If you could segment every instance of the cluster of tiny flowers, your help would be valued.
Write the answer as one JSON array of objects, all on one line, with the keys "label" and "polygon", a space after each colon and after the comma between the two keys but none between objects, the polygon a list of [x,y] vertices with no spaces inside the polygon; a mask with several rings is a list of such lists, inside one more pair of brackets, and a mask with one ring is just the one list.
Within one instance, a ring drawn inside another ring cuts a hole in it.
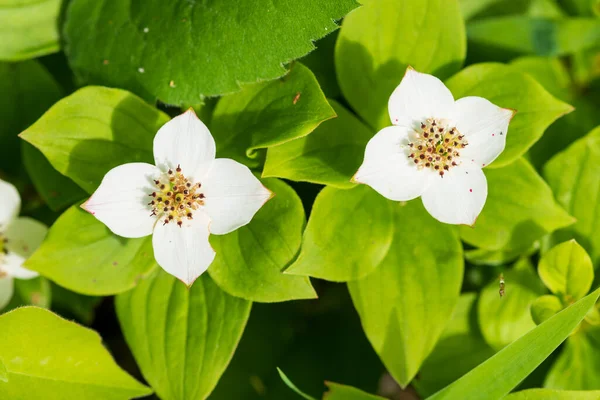
[{"label": "cluster of tiny flowers", "polygon": [[[9,238],[5,237],[1,232],[0,234],[0,265],[2,265],[3,259],[9,252],[7,247],[8,239]],[[0,278],[7,276],[6,272],[1,269],[0,270]]]},{"label": "cluster of tiny flowers", "polygon": [[172,221],[176,222],[178,226],[182,226],[184,218],[193,219],[193,211],[204,205],[204,194],[200,192],[201,183],[196,184],[189,181],[183,174],[179,165],[174,171],[170,169],[167,173],[166,177],[154,181],[157,190],[148,195],[154,198],[149,204],[152,208],[152,212],[151,216],[159,216],[159,219],[163,219],[163,224],[167,224]]},{"label": "cluster of tiny flowers", "polygon": [[455,127],[449,127],[440,121],[433,118],[430,118],[420,124],[420,131],[416,131],[414,141],[408,143],[410,154],[407,156],[412,159],[420,168],[429,168],[436,171],[443,177],[445,172],[451,168],[458,165],[458,159],[460,156],[459,150],[465,148],[468,144],[463,134],[462,136]]}]

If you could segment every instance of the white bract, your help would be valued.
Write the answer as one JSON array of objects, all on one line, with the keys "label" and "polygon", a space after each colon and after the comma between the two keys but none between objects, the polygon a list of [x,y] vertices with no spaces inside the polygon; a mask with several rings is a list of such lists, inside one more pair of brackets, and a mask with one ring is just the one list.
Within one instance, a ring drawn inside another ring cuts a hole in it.
[{"label": "white bract", "polygon": [[424,206],[433,217],[444,223],[473,225],[484,205],[487,195],[487,181],[481,169],[490,164],[504,150],[509,122],[516,111],[499,107],[481,97],[466,97],[455,101],[449,89],[436,77],[418,72],[409,67],[404,77],[389,99],[388,108],[393,126],[382,129],[367,144],[364,160],[353,180],[370,186],[386,198],[397,201],[407,201],[421,196]]},{"label": "white bract", "polygon": [[167,272],[190,286],[212,263],[215,253],[209,242],[209,234],[225,234],[249,223],[255,214],[272,195],[260,182],[247,167],[231,159],[215,158],[215,142],[208,129],[191,109],[163,125],[155,136],[153,148],[156,165],[144,163],[129,163],[114,168],[106,174],[97,190],[82,207],[106,225],[114,233],[125,238],[140,238],[151,234],[156,262]]},{"label": "white bract", "polygon": [[21,200],[18,192],[14,186],[0,179],[0,309],[4,308],[11,299],[14,291],[14,279],[31,279],[37,277],[38,273],[24,268],[23,263],[40,245],[46,236],[48,229],[44,224],[27,217],[18,217],[20,210]]}]

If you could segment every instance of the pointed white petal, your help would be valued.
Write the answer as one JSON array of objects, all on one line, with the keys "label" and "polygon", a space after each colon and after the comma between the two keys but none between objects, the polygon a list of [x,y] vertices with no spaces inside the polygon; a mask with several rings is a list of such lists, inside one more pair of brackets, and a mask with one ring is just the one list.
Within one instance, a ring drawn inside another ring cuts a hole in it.
[{"label": "pointed white petal", "polygon": [[143,237],[151,234],[157,217],[151,217],[151,209],[148,204],[151,200],[150,194],[156,190],[153,184],[153,180],[161,176],[161,171],[153,165],[144,163],[131,163],[115,167],[106,174],[96,192],[81,207],[93,215],[102,222],[114,233],[122,237],[133,238]]},{"label": "pointed white petal", "polygon": [[200,210],[196,210],[192,220],[184,220],[181,228],[174,222],[166,224],[160,222],[156,224],[152,238],[155,258],[158,264],[168,273],[174,276],[183,282],[189,287],[201,274],[205,272],[214,259],[215,253],[209,242],[209,228],[210,218]]},{"label": "pointed white petal", "polygon": [[465,135],[468,145],[465,149],[461,151],[461,157],[471,160],[481,167],[489,165],[505,149],[508,125],[515,111],[498,107],[486,99],[479,97],[465,97],[456,101],[452,119],[460,133]]},{"label": "pointed white petal", "polygon": [[202,191],[206,197],[204,210],[211,219],[210,230],[212,234],[225,234],[249,223],[257,212],[273,194],[266,188],[259,181],[246,166],[230,159],[221,158],[214,161],[208,173],[202,181]]},{"label": "pointed white petal", "polygon": [[408,67],[404,76],[398,87],[394,91],[391,96],[388,103],[388,109],[392,124],[397,125],[411,126],[432,117],[443,119],[450,118],[454,102],[454,99],[451,92],[439,79],[434,76],[418,72],[410,67]]},{"label": "pointed white petal", "polygon": [[205,174],[211,163],[215,158],[216,151],[215,142],[210,132],[203,122],[198,119],[194,111],[191,109],[174,118],[161,127],[154,139],[154,145],[153,149],[156,165],[164,170],[180,166],[184,175],[188,178],[198,179]]},{"label": "pointed white petal", "polygon": [[41,244],[46,236],[48,229],[46,225],[36,220],[26,217],[20,217],[13,221],[5,232],[6,237],[8,240],[6,247],[9,253],[3,257],[1,269],[13,277],[21,279],[30,279],[38,276],[38,273],[27,269],[22,266],[25,260],[33,254]]},{"label": "pointed white petal", "polygon": [[451,169],[442,177],[436,176],[427,190],[423,193],[422,198],[423,203],[428,212],[439,221],[450,224],[456,224],[473,225],[484,206],[487,196],[487,182],[483,172],[476,164],[469,162],[464,162],[458,166]]},{"label": "pointed white petal", "polygon": [[8,304],[12,298],[14,291],[14,284],[12,276],[7,275],[0,278],[0,310],[4,309]]},{"label": "pointed white petal", "polygon": [[411,130],[405,127],[391,126],[379,131],[367,144],[363,163],[353,178],[355,182],[366,184],[388,199],[398,201],[406,201],[420,196],[427,187],[433,175],[429,169],[418,169],[413,160],[408,157],[410,153],[408,146]]},{"label": "pointed white petal", "polygon": [[11,221],[19,215],[21,199],[18,192],[14,186],[6,181],[0,180],[0,231],[6,228]]}]

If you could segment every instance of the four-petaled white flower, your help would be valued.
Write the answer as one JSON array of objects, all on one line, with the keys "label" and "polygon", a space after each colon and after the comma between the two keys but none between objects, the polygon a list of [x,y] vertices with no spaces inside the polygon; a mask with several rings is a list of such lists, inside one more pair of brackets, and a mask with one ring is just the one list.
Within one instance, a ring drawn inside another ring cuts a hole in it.
[{"label": "four-petaled white flower", "polygon": [[421,196],[424,206],[433,217],[444,223],[473,225],[486,202],[487,184],[482,168],[490,164],[504,150],[509,122],[516,111],[499,107],[481,97],[466,97],[455,101],[449,89],[436,77],[417,72],[409,66],[404,77],[389,99],[388,110],[393,126],[382,129],[367,144],[363,163],[352,180],[368,185],[387,198],[396,201],[407,201]]},{"label": "four-petaled white flower", "polygon": [[14,186],[7,182],[0,180],[0,309],[4,308],[12,298],[14,287],[13,279],[31,279],[37,277],[38,273],[24,268],[23,263],[39,246],[46,236],[48,229],[44,224],[27,217],[18,217],[20,210],[21,200],[18,192]]},{"label": "four-petaled white flower", "polygon": [[97,190],[82,207],[106,225],[114,233],[122,237],[137,238],[152,235],[155,260],[164,270],[182,281],[188,286],[209,267],[216,255],[209,242],[209,234],[225,234],[249,223],[255,214],[272,195],[260,182],[247,167],[233,160],[222,158],[215,159],[215,142],[207,127],[196,116],[191,108],[183,114],[174,118],[159,129],[154,139],[153,149],[156,166],[145,163],[129,163],[114,168],[106,174]]}]

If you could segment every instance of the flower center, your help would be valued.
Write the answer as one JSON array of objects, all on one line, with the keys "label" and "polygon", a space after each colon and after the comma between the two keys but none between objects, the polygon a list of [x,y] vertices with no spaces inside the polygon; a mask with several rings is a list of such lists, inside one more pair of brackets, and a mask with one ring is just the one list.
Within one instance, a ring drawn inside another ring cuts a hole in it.
[{"label": "flower center", "polygon": [[441,177],[451,168],[459,164],[460,151],[468,145],[464,136],[455,127],[451,127],[438,119],[430,118],[420,124],[420,130],[415,130],[414,140],[408,143],[410,154],[407,156],[412,159],[418,168],[427,168],[438,172]]},{"label": "flower center", "polygon": [[159,179],[155,180],[154,184],[157,190],[148,195],[154,199],[147,205],[152,206],[152,212],[151,216],[156,216],[163,221],[163,225],[175,221],[181,228],[184,218],[189,220],[193,219],[193,212],[204,205],[204,194],[200,192],[201,183],[195,183],[186,178],[183,174],[179,165],[174,171],[171,169]]},{"label": "flower center", "polygon": [[[8,255],[9,252],[7,248],[8,239],[4,234],[0,233],[0,267],[1,267],[4,261],[5,256]],[[4,271],[0,268],[0,278],[2,278],[6,276],[6,272]]]}]

